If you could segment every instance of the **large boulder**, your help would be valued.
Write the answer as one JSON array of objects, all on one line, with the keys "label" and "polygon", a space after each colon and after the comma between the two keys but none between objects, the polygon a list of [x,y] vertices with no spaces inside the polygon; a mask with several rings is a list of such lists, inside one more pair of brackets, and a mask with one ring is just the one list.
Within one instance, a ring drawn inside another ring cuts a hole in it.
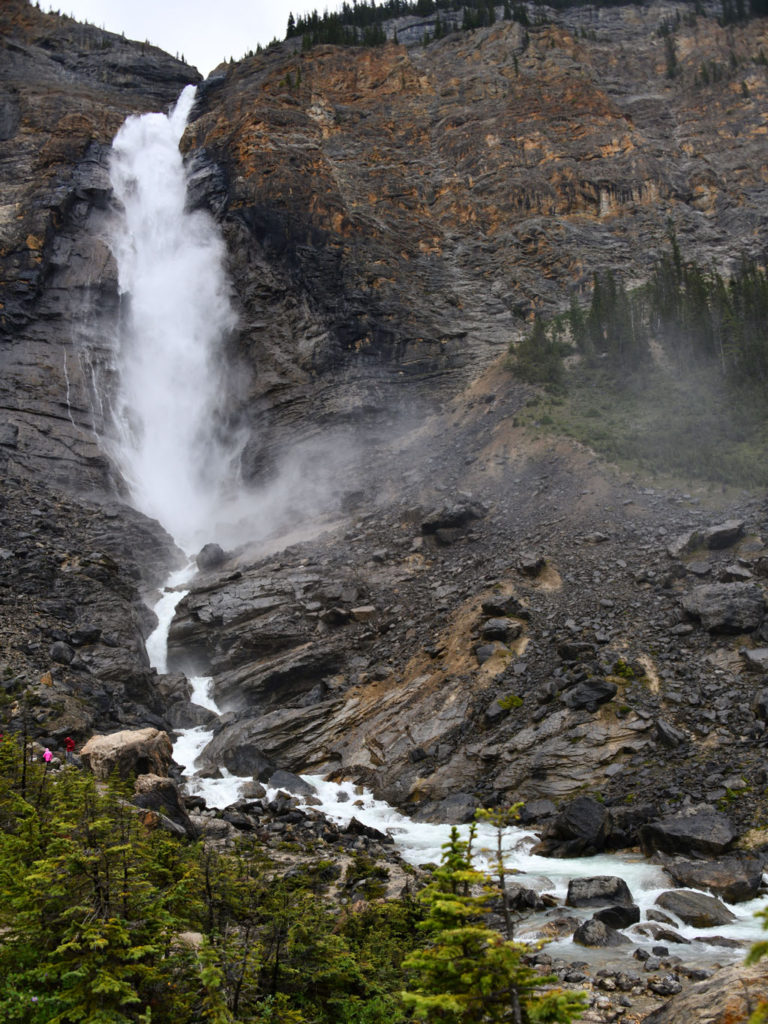
[{"label": "large boulder", "polygon": [[215,569],[221,567],[227,560],[227,553],[216,543],[206,543],[196,556],[196,564],[201,571],[206,571]]},{"label": "large boulder", "polygon": [[595,876],[584,878],[576,878],[569,881],[566,901],[566,905],[573,907],[583,907],[619,905],[629,906],[633,905],[633,899],[627,884],[622,878],[615,876]]},{"label": "large boulder", "polygon": [[681,599],[683,609],[691,616],[700,620],[702,625],[711,632],[722,633],[733,633],[750,632],[756,629],[762,621],[765,610],[765,600],[761,587],[753,583],[724,583],[720,584],[707,584],[696,587]]},{"label": "large boulder", "polygon": [[541,842],[534,847],[532,852],[548,856],[560,857],[587,856],[603,851],[609,828],[609,815],[604,805],[597,801],[588,797],[579,797],[564,806],[554,820],[544,828]]},{"label": "large boulder", "polygon": [[596,712],[599,706],[614,698],[618,690],[617,685],[608,680],[597,677],[580,683],[566,691],[561,698],[566,705],[575,710],[584,709],[590,712]]},{"label": "large boulder", "polygon": [[243,777],[248,776],[263,782],[267,781],[277,769],[276,763],[264,753],[255,740],[254,733],[258,731],[258,727],[254,721],[246,719],[240,722],[229,721],[226,727],[218,729],[211,740],[197,757],[196,765],[203,770],[223,767],[234,775]]},{"label": "large boulder", "polygon": [[172,823],[178,830],[193,838],[197,837],[198,833],[191,821],[183,804],[178,788],[172,779],[151,774],[137,776],[132,802],[138,807],[155,812]]},{"label": "large boulder", "polygon": [[743,902],[755,899],[762,883],[762,862],[760,858],[747,854],[736,853],[716,860],[693,860],[679,859],[664,865],[664,869],[676,885],[685,888],[705,889],[730,903]]},{"label": "large boulder", "polygon": [[679,536],[669,544],[667,549],[670,556],[676,558],[702,548],[707,548],[711,550],[722,549],[732,545],[744,535],[745,521],[735,519],[705,528],[697,528]]},{"label": "large boulder", "polygon": [[670,890],[659,895],[656,900],[656,905],[672,913],[684,923],[697,928],[709,928],[728,924],[737,919],[735,915],[717,898],[699,892],[687,890]]},{"label": "large boulder", "polygon": [[622,929],[638,923],[640,920],[640,908],[636,905],[616,905],[605,907],[597,911],[593,915],[593,919],[600,921],[614,929]]},{"label": "large boulder", "polygon": [[582,946],[595,947],[610,947],[631,944],[631,940],[626,936],[598,919],[592,918],[579,926],[573,936],[573,942]]},{"label": "large boulder", "polygon": [[711,857],[725,853],[736,838],[738,834],[730,820],[723,814],[713,810],[703,809],[684,814],[668,817],[639,826],[639,838],[644,855],[649,856],[656,852]]},{"label": "large boulder", "polygon": [[430,511],[423,519],[421,525],[422,533],[429,535],[445,529],[462,529],[475,520],[483,518],[487,513],[488,509],[482,504],[473,500],[468,496],[459,498],[454,502]]},{"label": "large boulder", "polygon": [[644,1024],[681,1024],[685,1022],[699,1022],[703,1024],[730,1024],[747,1021],[759,1003],[768,998],[768,961],[764,960],[748,968],[742,965],[729,966],[714,972],[710,978],[693,984],[684,992],[675,996],[644,1019]]},{"label": "large boulder", "polygon": [[172,762],[172,743],[166,732],[153,728],[136,730],[124,730],[111,734],[94,736],[81,748],[80,757],[98,779],[107,779],[114,770],[124,779],[132,775],[152,774],[166,777]]}]

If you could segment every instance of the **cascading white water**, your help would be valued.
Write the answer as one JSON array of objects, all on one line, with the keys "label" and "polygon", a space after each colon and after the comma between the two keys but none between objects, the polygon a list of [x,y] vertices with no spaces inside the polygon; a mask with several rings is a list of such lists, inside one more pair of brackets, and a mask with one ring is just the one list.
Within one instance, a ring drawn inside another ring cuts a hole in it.
[{"label": "cascading white water", "polygon": [[225,248],[213,221],[205,212],[187,210],[187,176],[179,146],[195,97],[195,87],[187,86],[169,116],[157,113],[128,118],[114,139],[110,182],[122,208],[111,237],[123,305],[118,358],[119,384],[116,456],[138,508],[159,521],[187,550],[211,538],[211,531],[225,490],[232,479],[233,450],[217,435],[217,406],[222,394],[220,349],[223,340],[235,324],[224,267]]}]

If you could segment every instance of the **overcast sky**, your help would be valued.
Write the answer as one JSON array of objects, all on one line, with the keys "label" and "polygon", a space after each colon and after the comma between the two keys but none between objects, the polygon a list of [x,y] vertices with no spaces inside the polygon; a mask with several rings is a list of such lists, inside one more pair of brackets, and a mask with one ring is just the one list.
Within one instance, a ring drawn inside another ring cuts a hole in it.
[{"label": "overcast sky", "polygon": [[316,9],[320,12],[339,9],[342,0],[213,0],[58,0],[54,2],[41,0],[41,9],[52,9],[117,33],[125,32],[126,37],[155,44],[173,55],[183,56],[205,76],[217,65],[230,57],[237,59],[260,43],[265,47],[273,38],[284,39],[289,13],[304,14]]}]

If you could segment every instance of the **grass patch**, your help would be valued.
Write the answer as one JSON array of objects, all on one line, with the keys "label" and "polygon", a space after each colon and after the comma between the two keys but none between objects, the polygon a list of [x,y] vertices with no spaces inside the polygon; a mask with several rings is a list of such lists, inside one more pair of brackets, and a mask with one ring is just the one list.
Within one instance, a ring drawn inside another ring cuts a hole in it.
[{"label": "grass patch", "polygon": [[760,393],[733,392],[713,369],[699,367],[676,370],[653,367],[623,380],[600,368],[578,365],[568,374],[565,393],[554,397],[542,394],[518,413],[516,423],[579,440],[623,468],[640,471],[650,476],[671,475],[693,482],[715,483],[753,490],[768,486],[768,461],[765,456],[768,439],[768,404]]}]

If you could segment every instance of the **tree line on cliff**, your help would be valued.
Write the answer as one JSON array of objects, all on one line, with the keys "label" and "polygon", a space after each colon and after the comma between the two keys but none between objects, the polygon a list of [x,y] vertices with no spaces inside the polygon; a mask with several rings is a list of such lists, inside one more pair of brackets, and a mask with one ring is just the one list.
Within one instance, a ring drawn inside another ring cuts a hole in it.
[{"label": "tree line on cliff", "polygon": [[[408,16],[427,18],[435,16],[433,34],[425,33],[425,41],[436,39],[452,32],[472,30],[494,24],[500,8],[503,20],[514,20],[525,26],[546,21],[543,5],[536,3],[529,5],[519,0],[502,0],[501,4],[492,0],[384,0],[378,3],[354,0],[351,4],[345,0],[339,10],[320,14],[316,10],[297,17],[291,12],[287,21],[286,39],[301,37],[303,49],[308,49],[318,44],[377,46],[388,42],[388,37],[383,25],[387,21]],[[722,0],[721,23],[730,24],[768,14],[768,0]],[[586,6],[587,0],[549,0],[548,7],[560,10]],[[641,0],[593,0],[592,7],[624,6]],[[705,15],[703,5],[697,0],[691,5],[695,13]]]},{"label": "tree line on cliff", "polygon": [[516,418],[517,423],[571,436],[628,468],[741,487],[768,486],[768,468],[762,455],[768,436],[768,275],[764,261],[744,258],[730,275],[685,259],[673,237],[646,284],[632,288],[611,272],[594,274],[589,305],[583,306],[575,295],[566,314],[547,320],[536,316],[531,329],[510,349],[509,366],[516,377],[544,388]]},{"label": "tree line on cliff", "polygon": [[[564,382],[562,358],[576,350],[587,365],[602,365],[628,378],[658,361],[658,353],[682,369],[700,364],[715,369],[725,382],[742,392],[762,394],[768,379],[768,275],[763,262],[745,257],[727,279],[715,268],[684,260],[675,236],[671,234],[669,250],[659,259],[647,284],[631,290],[610,271],[593,274],[590,304],[583,308],[573,296],[568,313],[547,323],[537,316],[530,332],[513,350],[513,369],[528,382],[559,385]],[[571,345],[562,339],[567,332]]]}]

